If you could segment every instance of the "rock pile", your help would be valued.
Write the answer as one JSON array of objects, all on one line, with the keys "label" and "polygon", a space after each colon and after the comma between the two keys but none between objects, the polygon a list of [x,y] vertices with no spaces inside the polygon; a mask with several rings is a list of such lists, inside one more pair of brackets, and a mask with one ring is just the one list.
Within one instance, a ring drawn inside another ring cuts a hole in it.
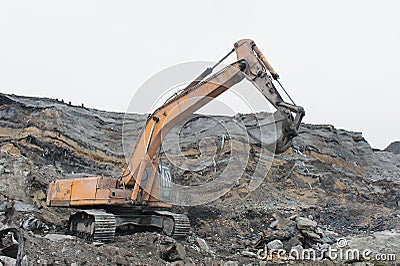
[{"label": "rock pile", "polygon": [[288,218],[283,218],[274,214],[275,219],[271,222],[268,228],[259,233],[259,238],[255,244],[255,248],[265,248],[268,250],[273,250],[277,251],[283,248],[289,254],[292,249],[295,249],[300,251],[306,248],[311,248],[319,251],[324,244],[333,244],[338,236],[338,234],[330,230],[325,229],[318,225],[316,221],[307,218],[294,215]]}]

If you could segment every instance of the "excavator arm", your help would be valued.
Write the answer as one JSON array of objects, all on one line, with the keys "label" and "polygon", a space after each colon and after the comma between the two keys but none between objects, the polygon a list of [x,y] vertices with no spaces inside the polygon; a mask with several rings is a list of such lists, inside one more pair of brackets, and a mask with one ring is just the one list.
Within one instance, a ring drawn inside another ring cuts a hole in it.
[{"label": "excavator arm", "polygon": [[[181,93],[169,100],[156,110],[148,118],[144,129],[137,142],[131,158],[130,164],[126,169],[120,182],[122,186],[134,186],[132,199],[136,198],[143,171],[155,156],[164,136],[168,133],[171,128],[231,87],[240,82],[245,78],[250,81],[281,114],[284,120],[281,137],[277,142],[276,151],[281,152],[287,149],[290,144],[291,139],[297,135],[297,131],[304,115],[304,108],[285,102],[273,84],[272,78],[278,79],[279,76],[252,40],[245,39],[236,42],[232,51],[236,51],[237,61],[225,67],[221,70],[205,79],[205,76],[211,74],[213,68],[209,68],[184,89]],[[296,114],[294,119],[292,115],[293,111]]]}]

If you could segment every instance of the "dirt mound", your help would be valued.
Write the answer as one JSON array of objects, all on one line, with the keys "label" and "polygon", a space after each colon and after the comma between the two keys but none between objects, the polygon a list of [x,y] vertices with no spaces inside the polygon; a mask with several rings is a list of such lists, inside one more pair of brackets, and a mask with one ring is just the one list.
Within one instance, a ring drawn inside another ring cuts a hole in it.
[{"label": "dirt mound", "polygon": [[[116,265],[162,265],[167,264],[184,265],[236,265],[246,263],[258,264],[262,260],[280,262],[275,257],[261,258],[256,254],[266,248],[301,249],[311,248],[321,251],[325,245],[333,245],[339,238],[368,239],[368,235],[386,231],[394,239],[400,229],[400,154],[384,151],[374,151],[360,133],[337,129],[330,125],[302,125],[299,136],[293,140],[292,147],[282,154],[276,155],[269,171],[258,188],[249,193],[249,176],[253,175],[255,165],[262,160],[259,153],[262,146],[252,126],[254,115],[239,115],[235,117],[220,117],[227,125],[235,119],[243,120],[251,138],[229,139],[215,123],[215,118],[205,117],[193,119],[175,133],[182,137],[180,147],[185,156],[177,159],[184,161],[200,157],[201,149],[207,150],[210,143],[216,143],[216,154],[213,164],[199,171],[183,171],[170,166],[178,182],[189,185],[211,181],[224,170],[230,154],[222,143],[236,141],[246,146],[251,153],[244,172],[233,189],[217,200],[201,206],[187,207],[175,207],[175,211],[186,213],[191,219],[192,234],[186,239],[179,241],[154,233],[145,232],[117,237],[114,243],[90,243],[65,235],[68,216],[73,209],[49,208],[45,205],[46,189],[49,182],[73,174],[85,173],[118,176],[125,166],[122,138],[123,127],[127,127],[128,139],[135,141],[146,119],[146,115],[128,114],[123,125],[125,114],[107,112],[70,105],[51,99],[33,98],[0,94],[0,226],[15,226],[20,228],[26,240],[25,246],[28,262],[33,265]],[[204,136],[209,136],[210,142],[200,142]],[[393,245],[387,244],[387,252],[393,252]],[[260,114],[262,119],[269,120],[269,114]],[[165,149],[163,159],[169,151]]]}]

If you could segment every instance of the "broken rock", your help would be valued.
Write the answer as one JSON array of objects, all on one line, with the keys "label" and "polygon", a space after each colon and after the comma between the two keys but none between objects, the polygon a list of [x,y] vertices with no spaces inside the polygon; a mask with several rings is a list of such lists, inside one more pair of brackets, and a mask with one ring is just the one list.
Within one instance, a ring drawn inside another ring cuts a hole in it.
[{"label": "broken rock", "polygon": [[183,266],[186,264],[182,261],[175,261],[169,264],[167,265],[172,266]]},{"label": "broken rock", "polygon": [[300,245],[296,245],[291,248],[289,252],[289,257],[290,255],[293,259],[297,259],[301,257],[300,256],[303,254],[304,248]]},{"label": "broken rock", "polygon": [[283,249],[283,244],[281,240],[277,239],[276,239],[272,241],[267,244],[267,248],[270,250],[274,250]]},{"label": "broken rock", "polygon": [[75,237],[70,235],[54,234],[47,234],[44,238],[49,240],[52,241],[57,241],[72,240],[76,239]]},{"label": "broken rock", "polygon": [[294,237],[292,237],[287,243],[287,250],[289,250],[293,247],[299,245],[301,245],[302,244],[298,237],[296,236]]},{"label": "broken rock", "polygon": [[297,224],[297,228],[300,230],[312,230],[312,231],[316,229],[317,225],[317,223],[316,222],[311,220],[307,218],[299,217],[297,217],[296,220]]},{"label": "broken rock", "polygon": [[249,257],[257,258],[257,254],[253,253],[255,252],[252,252],[245,250],[240,253],[244,256]]},{"label": "broken rock", "polygon": [[33,216],[30,216],[29,218],[25,220],[22,224],[22,228],[26,230],[30,230],[40,229],[49,230],[49,227],[44,223]]},{"label": "broken rock", "polygon": [[13,207],[15,211],[22,212],[40,212],[39,210],[32,205],[24,203],[20,201],[15,201]]},{"label": "broken rock", "polygon": [[186,257],[186,251],[184,247],[179,243],[176,243],[172,244],[161,252],[161,258],[164,260],[171,262],[180,260],[184,260]]},{"label": "broken rock", "polygon": [[338,233],[335,232],[330,230],[325,230],[324,233],[325,236],[330,238],[331,239],[335,239],[339,236]]},{"label": "broken rock", "polygon": [[183,259],[186,257],[186,251],[184,247],[179,243],[174,244],[176,245],[176,250],[180,258]]},{"label": "broken rock", "polygon": [[122,265],[126,266],[124,265],[129,265],[128,261],[122,256],[117,256],[116,259],[116,264],[118,265]]},{"label": "broken rock", "polygon": [[237,261],[228,261],[224,263],[224,266],[238,266],[239,265]]},{"label": "broken rock", "polygon": [[313,241],[318,242],[322,242],[322,240],[320,236],[316,233],[312,231],[308,230],[303,230],[302,233],[304,236],[312,240]]},{"label": "broken rock", "polygon": [[10,257],[4,256],[0,256],[0,261],[1,265],[9,266],[16,265],[16,259]]},{"label": "broken rock", "polygon": [[204,252],[212,253],[212,251],[209,247],[204,239],[197,237],[196,238],[196,242],[201,250],[206,251]]}]

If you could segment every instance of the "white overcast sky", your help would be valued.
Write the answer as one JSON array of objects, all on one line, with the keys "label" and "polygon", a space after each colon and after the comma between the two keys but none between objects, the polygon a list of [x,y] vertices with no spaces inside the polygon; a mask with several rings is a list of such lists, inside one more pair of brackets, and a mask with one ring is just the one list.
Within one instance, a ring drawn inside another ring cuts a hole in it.
[{"label": "white overcast sky", "polygon": [[175,64],[197,60],[206,61],[217,61],[231,49],[234,42],[242,38],[252,38],[275,67],[293,98],[306,109],[305,122],[329,124],[350,130],[361,131],[373,147],[384,148],[392,141],[399,140],[400,56],[400,1],[390,1],[337,1],[306,0],[298,1],[91,1],[4,1],[0,2],[0,90],[5,93],[56,98],[99,109],[125,112],[136,89],[155,73]]}]

